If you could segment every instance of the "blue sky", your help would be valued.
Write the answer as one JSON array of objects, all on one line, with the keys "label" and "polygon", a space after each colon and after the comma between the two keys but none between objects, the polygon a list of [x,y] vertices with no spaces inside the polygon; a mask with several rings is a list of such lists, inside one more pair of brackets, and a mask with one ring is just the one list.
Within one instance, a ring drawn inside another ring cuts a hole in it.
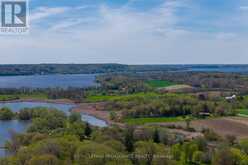
[{"label": "blue sky", "polygon": [[199,63],[203,64],[236,63],[248,63],[248,0],[30,0],[30,34],[25,36],[1,36],[0,41],[0,49],[2,50],[0,63],[113,63],[136,64],[192,64]]}]

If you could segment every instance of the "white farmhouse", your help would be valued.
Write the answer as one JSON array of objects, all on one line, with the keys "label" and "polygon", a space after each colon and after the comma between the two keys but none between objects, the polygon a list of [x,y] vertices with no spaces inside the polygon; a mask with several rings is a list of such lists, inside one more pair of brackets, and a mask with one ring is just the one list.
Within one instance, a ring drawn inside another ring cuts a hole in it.
[{"label": "white farmhouse", "polygon": [[233,95],[229,97],[225,97],[226,100],[232,100],[236,99],[237,96],[235,95]]}]

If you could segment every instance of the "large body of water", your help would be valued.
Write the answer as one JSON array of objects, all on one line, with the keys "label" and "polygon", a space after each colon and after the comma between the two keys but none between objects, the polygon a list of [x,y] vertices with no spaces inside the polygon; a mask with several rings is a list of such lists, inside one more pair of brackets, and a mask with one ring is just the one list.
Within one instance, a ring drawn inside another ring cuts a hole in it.
[{"label": "large body of water", "polygon": [[0,88],[20,88],[24,87],[33,88],[51,88],[58,87],[62,88],[73,87],[85,88],[97,85],[95,82],[95,79],[96,75],[94,74],[66,74],[64,75],[57,74],[53,75],[41,75],[21,76],[0,76]]},{"label": "large body of water", "polygon": [[[82,88],[91,87],[97,85],[95,81],[96,75],[97,74],[54,74],[52,75],[40,75],[18,76],[0,76],[0,88],[19,88],[23,87],[34,88],[50,88],[59,87],[63,88],[72,87],[78,87]],[[174,67],[175,71],[179,72],[182,71],[205,72],[222,72],[243,73],[248,73],[248,65],[175,65]]]},{"label": "large body of water", "polygon": [[[98,84],[95,82],[96,74],[54,74],[52,75],[40,75],[18,76],[0,76],[0,88],[20,88],[24,87],[31,88],[51,88],[58,87],[62,88],[73,87],[85,88],[95,86]],[[246,65],[176,65],[175,68],[177,72],[183,71],[204,72],[222,72],[243,73],[248,73],[248,66]]]},{"label": "large body of water", "polygon": [[[9,107],[12,111],[17,112],[22,109],[25,108],[44,107],[50,108],[54,108],[62,111],[68,114],[70,113],[70,109],[76,106],[73,104],[57,104],[53,103],[33,102],[14,102],[12,103],[0,103],[0,108],[3,107]],[[16,120],[12,120],[14,121],[0,121],[0,146],[2,147],[6,141],[7,140],[10,138],[11,132],[11,131],[18,132],[23,132],[27,129],[30,122],[24,122]],[[107,125],[108,124],[104,121],[94,117],[94,116],[87,115],[82,113],[82,120],[87,122],[92,125],[102,127],[106,127]],[[6,155],[5,150],[0,150],[0,157],[2,157]]]}]

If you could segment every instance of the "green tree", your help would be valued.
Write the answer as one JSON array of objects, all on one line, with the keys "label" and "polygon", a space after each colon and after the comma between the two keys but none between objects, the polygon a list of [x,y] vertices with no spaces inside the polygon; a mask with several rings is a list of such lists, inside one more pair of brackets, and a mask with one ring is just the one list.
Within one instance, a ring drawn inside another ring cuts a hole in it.
[{"label": "green tree", "polygon": [[105,141],[104,144],[106,146],[110,147],[119,152],[125,152],[125,147],[120,141],[114,140],[107,140],[109,141]]},{"label": "green tree", "polygon": [[46,133],[57,129],[66,128],[67,119],[66,114],[58,110],[36,109],[38,110],[36,112],[34,108],[33,110],[33,118],[34,118],[31,125],[28,130],[28,132],[37,132]]},{"label": "green tree", "polygon": [[194,162],[196,164],[200,164],[204,162],[204,152],[200,151],[196,151],[195,153],[194,151],[192,158],[192,162]]},{"label": "green tree", "polygon": [[198,151],[198,147],[197,144],[191,142],[187,142],[183,144],[182,147],[181,161],[184,163],[187,163],[185,164],[192,162],[192,160],[194,152]]},{"label": "green tree", "polygon": [[166,147],[162,144],[157,144],[150,141],[146,142],[144,141],[140,141],[135,144],[135,154],[137,157],[139,163],[142,164],[151,165],[155,165],[163,163],[163,164],[167,164],[167,160],[168,161],[166,156],[167,154],[165,148]]},{"label": "green tree", "polygon": [[70,123],[79,122],[83,119],[81,119],[81,114],[76,112],[72,112],[69,117],[69,119]]},{"label": "green tree", "polygon": [[234,155],[233,154],[230,149],[226,148],[222,148],[218,150],[216,154],[215,154],[212,163],[213,161],[213,165],[236,165],[236,160],[234,159],[236,159]]},{"label": "green tree", "polygon": [[239,147],[241,150],[242,151],[248,155],[248,139],[243,139],[245,140],[241,140],[239,144]]},{"label": "green tree", "polygon": [[185,121],[186,123],[186,129],[190,129],[190,126],[192,119],[191,117],[186,117]]},{"label": "green tree", "polygon": [[132,152],[134,149],[134,129],[131,127],[130,127],[126,130],[124,140],[126,149],[128,152]]},{"label": "green tree", "polygon": [[9,108],[5,107],[4,107],[0,109],[0,120],[12,120],[13,119],[15,115]]},{"label": "green tree", "polygon": [[36,156],[32,157],[32,158],[28,163],[28,165],[60,165],[60,162],[59,161],[55,156],[51,155],[39,155],[41,156]]},{"label": "green tree", "polygon": [[19,111],[18,116],[19,120],[31,120],[33,116],[32,114],[32,110],[30,109],[23,109]]},{"label": "green tree", "polygon": [[232,154],[236,164],[238,164],[242,165],[246,163],[248,163],[248,155],[244,153],[240,150],[236,148],[231,148],[230,150]]},{"label": "green tree", "polygon": [[85,131],[84,132],[85,136],[89,137],[91,135],[92,131],[92,130],[89,123],[86,123]]},{"label": "green tree", "polygon": [[85,137],[84,130],[85,132],[85,122],[84,124],[81,120],[80,122],[77,122],[71,123],[67,129],[68,134],[70,134],[78,136],[80,139],[81,140],[83,140]]},{"label": "green tree", "polygon": [[174,145],[173,145],[171,149],[171,153],[173,157],[173,159],[179,161],[181,159],[182,151],[182,146],[180,144],[176,144]]},{"label": "green tree", "polygon": [[160,143],[160,136],[158,128],[157,130],[156,128],[153,134],[153,142],[158,143]]},{"label": "green tree", "polygon": [[15,159],[13,158],[0,158],[0,165],[16,165],[17,163]]},{"label": "green tree", "polygon": [[126,158],[120,159],[118,157],[114,157],[119,155],[121,154],[108,146],[101,144],[96,143],[88,141],[85,141],[78,149],[76,153],[75,154],[75,160],[76,164],[81,165],[107,165],[111,164],[115,165],[131,165],[131,162],[127,159]]}]

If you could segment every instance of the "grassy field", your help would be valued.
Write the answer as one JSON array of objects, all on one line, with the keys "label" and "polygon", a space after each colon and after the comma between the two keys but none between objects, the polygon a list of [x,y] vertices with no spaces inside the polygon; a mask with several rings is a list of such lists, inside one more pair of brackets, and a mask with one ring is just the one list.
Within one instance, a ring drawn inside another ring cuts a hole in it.
[{"label": "grassy field", "polygon": [[10,95],[0,95],[0,101],[14,100],[20,98],[18,96]]},{"label": "grassy field", "polygon": [[34,94],[30,95],[17,95],[22,99],[48,99],[48,96],[45,94]]},{"label": "grassy field", "polygon": [[133,125],[142,125],[148,123],[159,123],[174,122],[184,121],[184,118],[182,117],[155,117],[157,118],[153,117],[155,118],[134,118],[126,119],[125,122],[126,123]]},{"label": "grassy field", "polygon": [[248,109],[242,109],[238,110],[238,116],[247,117],[248,117]]},{"label": "grassy field", "polygon": [[175,85],[177,84],[174,83],[169,81],[161,80],[152,80],[148,81],[145,83],[154,88],[161,88],[170,86]]},{"label": "grassy field", "polygon": [[110,101],[115,99],[121,96],[109,95],[91,95],[93,96],[89,96],[85,99],[89,102],[95,102],[106,101]]}]

